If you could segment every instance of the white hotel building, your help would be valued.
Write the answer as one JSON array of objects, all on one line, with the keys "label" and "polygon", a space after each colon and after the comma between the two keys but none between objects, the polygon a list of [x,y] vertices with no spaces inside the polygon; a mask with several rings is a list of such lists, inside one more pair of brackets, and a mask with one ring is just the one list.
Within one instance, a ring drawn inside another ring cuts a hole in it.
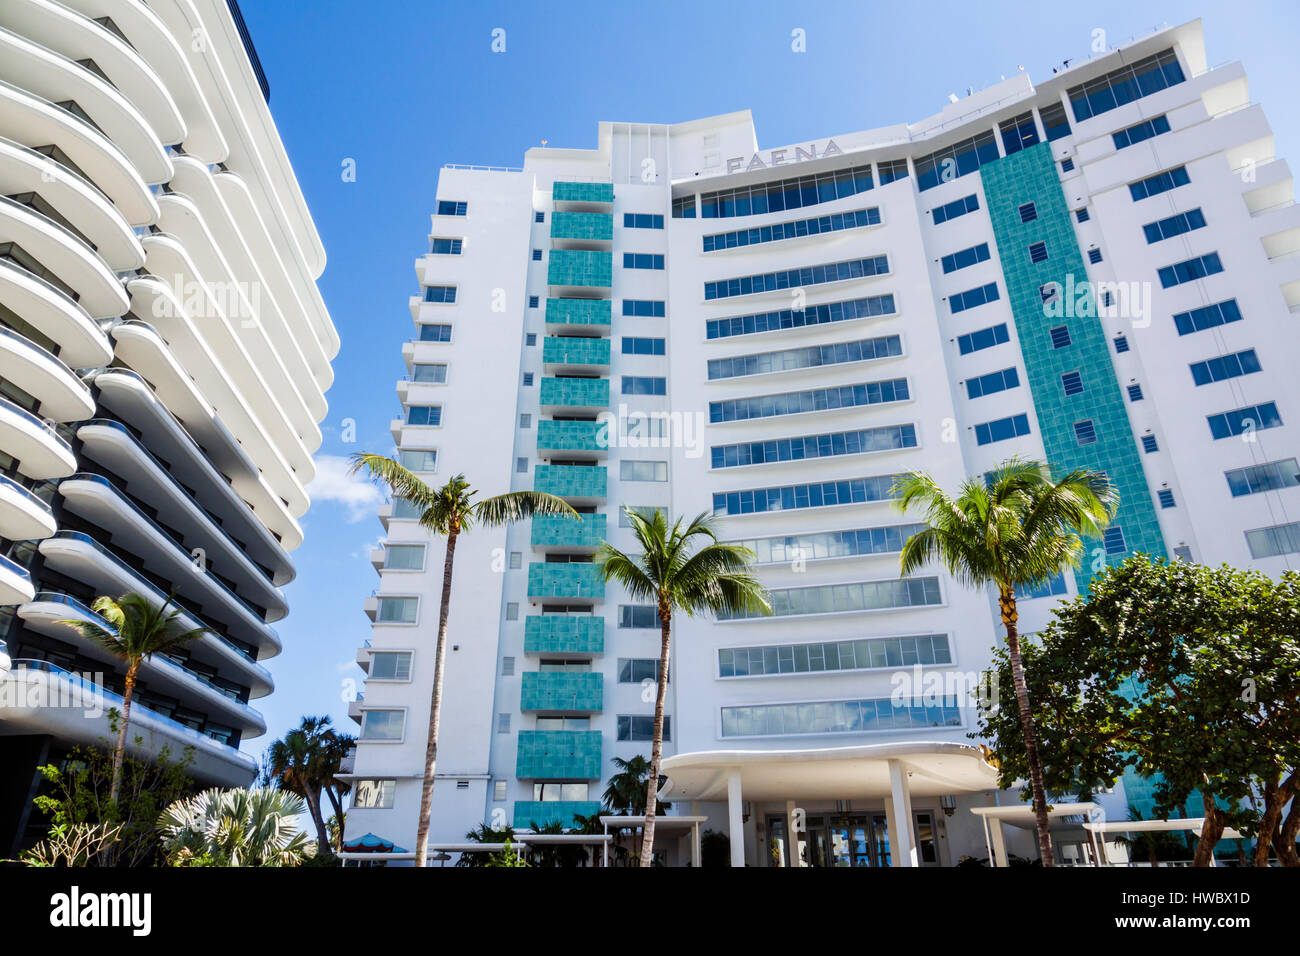
[{"label": "white hotel building", "polygon": [[282,589],[295,575],[289,552],[302,543],[301,524],[339,339],[315,284],[326,257],[268,107],[267,83],[235,0],[7,0],[0,4],[0,765],[0,859],[45,831],[49,820],[31,809],[40,764],[60,762],[73,747],[112,739],[105,709],[120,705],[124,667],[59,621],[90,617],[94,597],[138,592],[161,603],[174,588],[185,625],[212,631],[174,654],[153,657],[141,670],[131,716],[132,752],[146,758],[167,747],[174,761],[193,748],[188,772],[202,786],[244,786],[256,776],[257,764],[239,745],[267,731],[255,703],[274,688],[266,663],[282,649],[273,624],[288,613]]},{"label": "white hotel building", "polygon": [[[893,475],[925,469],[949,489],[1013,455],[1106,471],[1123,496],[1118,518],[1082,569],[1021,598],[1022,629],[1040,629],[1055,601],[1079,593],[1097,559],[1113,564],[1136,552],[1281,572],[1300,550],[1300,396],[1293,314],[1300,306],[1300,208],[1292,204],[1293,178],[1239,62],[1208,65],[1199,21],[1161,31],[1071,66],[1036,87],[1022,72],[918,122],[760,150],[748,111],[673,125],[600,123],[597,149],[528,149],[523,169],[443,168],[428,253],[420,258],[394,438],[404,462],[437,484],[463,471],[483,495],[531,487],[560,494],[584,514],[581,522],[545,520],[471,533],[459,542],[431,835],[433,846],[453,846],[480,823],[523,829],[596,813],[615,759],[648,753],[658,639],[653,610],[635,606],[589,562],[601,539],[633,549],[620,509],[662,507],[675,516],[712,512],[724,537],[754,547],[777,614],[749,620],[675,619],[665,768],[672,811],[730,836],[733,863],[784,865],[790,815],[806,818],[803,859],[818,865],[946,865],[987,852],[984,822],[972,809],[1012,803],[970,738],[977,721],[963,683],[984,668],[1001,633],[991,594],[964,589],[938,569],[899,581],[898,547],[915,523],[888,499]],[[419,802],[443,551],[399,502],[380,511],[387,542],[372,555],[381,583],[367,604],[374,634],[357,659],[369,677],[353,712],[361,726],[348,840],[370,834],[410,850]],[[672,447],[637,446],[620,411],[678,414]],[[896,704],[890,696],[912,670],[949,679],[940,694]],[[1111,819],[1149,808],[1149,793],[1136,782],[1101,798]],[[690,826],[658,831],[668,862],[691,859]],[[1033,855],[1030,832],[1010,828],[1011,851]],[[1078,858],[1078,826],[1059,839],[1065,859]]]}]

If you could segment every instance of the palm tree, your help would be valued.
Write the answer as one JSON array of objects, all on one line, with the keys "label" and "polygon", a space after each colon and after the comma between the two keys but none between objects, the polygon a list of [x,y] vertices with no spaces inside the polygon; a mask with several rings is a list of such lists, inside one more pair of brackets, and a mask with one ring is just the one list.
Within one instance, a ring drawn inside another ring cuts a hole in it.
[{"label": "palm tree", "polygon": [[109,799],[110,806],[115,806],[120,794],[130,712],[139,669],[143,661],[150,659],[153,654],[170,652],[210,631],[206,628],[182,629],[176,620],[182,612],[179,607],[169,613],[167,609],[172,605],[174,593],[160,607],[156,607],[145,597],[137,593],[128,593],[116,599],[106,596],[97,597],[90,608],[107,623],[79,620],[64,620],[60,622],[74,629],[84,638],[96,644],[126,662],[127,669],[124,681],[123,707],[113,759]]},{"label": "palm tree", "polygon": [[[319,757],[319,763],[314,775],[332,806],[338,825],[330,830],[332,838],[331,842],[336,853],[341,850],[345,814],[342,804],[342,797],[351,791],[351,783],[337,776],[342,772],[342,762],[355,746],[355,736],[336,732],[331,726],[323,733]],[[327,716],[324,720],[327,726],[330,722]]]},{"label": "palm tree", "polygon": [[537,515],[546,516],[562,515],[577,519],[579,514],[562,499],[554,495],[528,490],[509,492],[474,501],[476,492],[462,474],[456,475],[440,488],[431,487],[394,459],[374,454],[363,453],[353,455],[351,473],[363,468],[387,485],[393,497],[405,499],[420,510],[419,524],[427,530],[446,538],[446,546],[427,740],[425,768],[417,833],[414,866],[425,866],[430,812],[434,785],[446,645],[455,549],[459,536],[480,524],[487,527],[499,527]]},{"label": "palm tree", "polygon": [[329,728],[330,717],[304,716],[299,727],[288,732],[283,738],[272,743],[267,750],[267,779],[280,788],[303,798],[317,833],[318,853],[323,856],[331,854],[329,832],[322,815],[320,802],[326,749],[334,732]]},{"label": "palm tree", "polygon": [[275,789],[211,789],[171,804],[159,817],[159,826],[164,848],[174,863],[235,867],[294,866],[313,855],[310,837],[297,827],[296,820],[303,811],[303,799],[295,793]]},{"label": "palm tree", "polygon": [[936,560],[958,581],[971,587],[995,586],[1007,644],[1030,777],[1040,856],[1044,866],[1052,866],[1047,804],[1019,642],[1016,593],[1049,580],[1067,568],[1077,567],[1083,550],[1083,535],[1097,536],[1113,518],[1118,504],[1118,495],[1102,472],[1076,469],[1055,482],[1046,465],[1012,457],[986,476],[967,478],[953,499],[927,474],[914,472],[900,478],[893,489],[900,511],[919,505],[929,527],[907,539],[899,559],[903,577]]},{"label": "palm tree", "polygon": [[[642,815],[645,810],[645,798],[651,763],[641,754],[626,760],[615,756],[610,760],[619,771],[611,776],[602,798],[605,807],[611,814],[630,815]],[[666,810],[671,804],[660,803],[656,806]]]},{"label": "palm tree", "polygon": [[640,865],[649,868],[652,859],[657,791],[660,779],[665,694],[669,667],[672,612],[678,608],[690,616],[700,613],[735,615],[772,612],[760,583],[748,572],[755,555],[746,547],[721,542],[705,512],[698,515],[684,527],[681,517],[670,528],[666,514],[658,508],[648,517],[629,509],[626,514],[643,553],[633,558],[604,542],[595,556],[607,580],[617,580],[633,599],[655,602],[662,632],[651,758],[646,784],[645,819]]}]

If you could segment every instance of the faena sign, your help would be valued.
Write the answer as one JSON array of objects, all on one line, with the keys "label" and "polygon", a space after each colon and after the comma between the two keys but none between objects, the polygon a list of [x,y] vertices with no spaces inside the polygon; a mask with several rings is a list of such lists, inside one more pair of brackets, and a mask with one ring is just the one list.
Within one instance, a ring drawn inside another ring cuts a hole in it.
[{"label": "faena sign", "polygon": [[[799,146],[772,150],[765,154],[755,152],[746,163],[744,156],[727,159],[727,172],[750,171],[843,154],[833,139],[828,139],[819,151],[815,141],[806,148]],[[764,162],[764,154],[768,158]]]}]

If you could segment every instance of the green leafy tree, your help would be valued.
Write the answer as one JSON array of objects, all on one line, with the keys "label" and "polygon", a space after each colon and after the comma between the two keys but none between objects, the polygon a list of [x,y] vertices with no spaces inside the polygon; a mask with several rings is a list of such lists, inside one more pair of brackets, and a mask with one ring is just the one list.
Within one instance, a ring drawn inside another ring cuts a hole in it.
[{"label": "green leafy tree", "polygon": [[763,588],[750,571],[755,554],[743,546],[719,542],[714,526],[704,512],[685,524],[681,517],[670,526],[664,511],[657,509],[648,517],[629,509],[626,513],[642,553],[632,557],[604,542],[595,557],[606,579],[620,582],[632,599],[655,603],[660,624],[661,640],[651,758],[646,780],[645,819],[640,865],[647,868],[652,864],[657,793],[660,779],[665,694],[669,668],[672,614],[678,609],[689,616],[703,613],[729,615],[771,613]]},{"label": "green leafy tree", "polygon": [[460,535],[472,531],[475,526],[499,527],[534,516],[564,515],[577,520],[579,514],[560,497],[535,491],[517,491],[475,500],[476,492],[462,474],[455,476],[440,488],[433,488],[392,458],[362,452],[353,456],[352,472],[364,469],[387,486],[393,497],[407,500],[420,511],[419,523],[424,529],[446,538],[446,544],[427,740],[425,768],[417,830],[415,866],[424,867],[427,850],[429,820],[434,786],[444,669],[455,550]]},{"label": "green leafy tree", "polygon": [[1039,851],[1044,867],[1053,865],[1047,802],[1038,755],[1029,693],[1024,676],[1018,628],[1017,593],[1030,589],[1079,564],[1084,547],[1083,535],[1098,535],[1113,517],[1119,500],[1103,473],[1078,469],[1055,481],[1044,464],[1011,458],[987,476],[968,477],[953,498],[929,474],[913,472],[899,479],[893,490],[900,511],[918,508],[929,526],[908,539],[900,556],[903,577],[937,561],[959,582],[974,588],[995,587],[1006,641],[1035,814]]},{"label": "green leafy tree", "polygon": [[[644,814],[651,762],[644,756],[639,754],[629,759],[614,757],[610,761],[619,771],[610,777],[602,798],[604,808],[611,814],[639,816]],[[672,804],[657,801],[657,809],[668,810]],[[662,789],[664,780],[661,776],[658,789]]]},{"label": "green leafy tree", "polygon": [[210,789],[172,804],[159,816],[158,825],[164,849],[173,866],[261,867],[298,866],[314,854],[311,837],[296,824],[304,809],[303,799],[298,794],[276,789]]},{"label": "green leafy tree", "polygon": [[[1184,806],[1199,795],[1205,818],[1192,863],[1207,867],[1226,826],[1256,837],[1254,865],[1266,865],[1272,844],[1283,862],[1295,865],[1294,838],[1287,847],[1282,811],[1300,788],[1300,576],[1286,571],[1277,582],[1259,572],[1158,561],[1139,554],[1093,578],[1089,595],[1062,605],[1023,659],[1025,677],[1043,720],[1040,747],[1044,778],[1054,790],[1095,789],[1112,785],[1128,768],[1154,780],[1155,815],[1163,819],[1182,814]],[[981,731],[996,742],[1003,785],[1025,772],[1026,755],[1009,714],[996,711],[982,718]],[[994,666],[1007,675],[1010,659],[1001,653]]]},{"label": "green leafy tree", "polygon": [[106,622],[67,620],[59,622],[74,629],[86,640],[94,643],[125,662],[127,669],[124,681],[123,706],[114,755],[113,772],[109,795],[110,802],[116,802],[121,786],[122,767],[126,749],[131,706],[140,666],[156,653],[168,653],[210,631],[205,628],[185,629],[176,621],[181,613],[180,607],[168,612],[173,603],[171,598],[157,607],[141,594],[129,593],[116,599],[106,596],[96,597],[91,609]]},{"label": "green leafy tree", "polygon": [[[512,843],[515,838],[515,830],[508,825],[498,829],[490,827],[486,824],[481,824],[465,834],[467,842],[477,843],[489,845]],[[462,853],[455,866],[462,868],[481,868],[487,866],[491,855],[479,853]]]}]

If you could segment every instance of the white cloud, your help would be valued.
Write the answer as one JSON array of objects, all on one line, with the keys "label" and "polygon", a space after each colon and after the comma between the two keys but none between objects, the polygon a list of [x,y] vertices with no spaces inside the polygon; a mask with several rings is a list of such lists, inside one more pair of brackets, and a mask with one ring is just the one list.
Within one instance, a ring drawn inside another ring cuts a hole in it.
[{"label": "white cloud", "polygon": [[355,523],[375,515],[378,507],[387,499],[381,487],[368,478],[364,472],[349,474],[351,463],[349,457],[321,454],[315,457],[316,475],[306,488],[312,502],[329,501],[337,504],[345,510],[349,523]]}]

